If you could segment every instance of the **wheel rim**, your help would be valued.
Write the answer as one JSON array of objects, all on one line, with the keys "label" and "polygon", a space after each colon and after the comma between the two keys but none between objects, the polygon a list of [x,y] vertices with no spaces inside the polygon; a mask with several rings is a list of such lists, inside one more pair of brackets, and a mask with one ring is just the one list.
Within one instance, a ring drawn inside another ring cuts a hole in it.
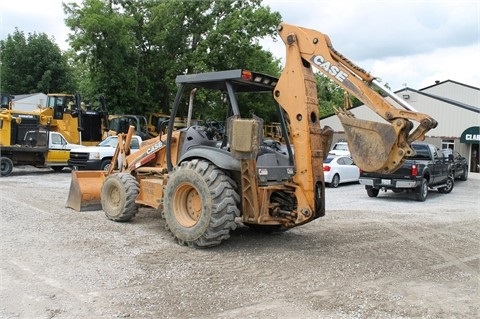
[{"label": "wheel rim", "polygon": [[450,179],[450,177],[447,181],[446,186],[446,190],[449,191],[453,186],[453,179]]},{"label": "wheel rim", "polygon": [[334,187],[337,187],[339,184],[340,179],[338,175],[335,175],[333,179],[333,183]]},{"label": "wheel rim", "polygon": [[202,203],[200,195],[195,187],[189,184],[184,183],[179,186],[176,190],[173,200],[173,205],[174,213],[178,222],[185,227],[193,227],[197,223],[201,216],[202,210]]},{"label": "wheel rim", "polygon": [[109,190],[109,194],[108,198],[111,206],[116,208],[117,206],[118,208],[121,199],[120,192],[118,188],[118,187],[111,186]]},{"label": "wheel rim", "polygon": [[425,182],[422,186],[422,197],[426,197],[427,195],[428,190],[428,186]]}]

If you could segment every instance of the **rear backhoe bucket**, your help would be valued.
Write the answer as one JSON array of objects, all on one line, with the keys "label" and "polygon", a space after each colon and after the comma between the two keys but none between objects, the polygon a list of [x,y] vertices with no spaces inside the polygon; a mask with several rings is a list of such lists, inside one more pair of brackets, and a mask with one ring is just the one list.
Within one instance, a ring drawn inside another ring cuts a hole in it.
[{"label": "rear backhoe bucket", "polygon": [[100,210],[102,209],[101,202],[101,190],[103,182],[107,173],[106,171],[72,171],[71,184],[66,206],[77,211],[83,211]]},{"label": "rear backhoe bucket", "polygon": [[359,119],[339,113],[338,115],[344,129],[352,158],[357,166],[361,169],[368,172],[376,172],[389,173],[394,171],[403,163],[403,154],[398,154],[398,148],[395,147],[397,139],[397,133],[391,124],[387,124],[364,120]]}]

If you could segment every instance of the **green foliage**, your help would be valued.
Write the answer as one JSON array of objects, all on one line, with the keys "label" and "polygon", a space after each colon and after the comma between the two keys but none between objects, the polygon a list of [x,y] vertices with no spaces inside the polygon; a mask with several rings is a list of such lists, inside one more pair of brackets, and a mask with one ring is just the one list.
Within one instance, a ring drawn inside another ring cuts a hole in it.
[{"label": "green foliage", "polygon": [[75,87],[71,69],[61,51],[54,41],[48,38],[46,34],[42,33],[38,34],[34,33],[25,37],[24,33],[16,29],[13,35],[8,35],[6,40],[0,41],[1,61],[0,90],[3,92],[9,92],[15,94],[22,94],[40,92],[46,93],[61,92],[71,92]]},{"label": "green foliage", "polygon": [[[69,38],[72,49],[76,52],[75,63],[78,69],[84,70],[85,79],[80,79],[81,91],[93,96],[101,94],[106,95],[110,113],[130,113],[143,114],[154,111],[168,113],[176,91],[175,79],[178,74],[245,68],[275,75],[280,73],[280,63],[268,52],[263,50],[258,43],[261,38],[273,35],[280,20],[280,13],[271,13],[269,7],[261,7],[261,0],[230,0],[208,1],[160,0],[137,1],[129,0],[106,1],[98,0],[85,0],[80,7],[77,3],[64,4],[64,10],[67,15],[66,24],[73,32]],[[221,113],[206,97],[197,103],[204,103],[205,111],[198,116],[211,116]]]},{"label": "green foliage", "polygon": [[[342,88],[332,80],[326,76],[319,72],[315,74],[317,84],[317,92],[319,108],[320,117],[324,118],[335,114],[334,108],[340,108],[345,107],[345,98],[344,96],[345,92],[343,88]],[[352,106],[358,106],[362,104],[355,96],[349,95],[349,98]]]},{"label": "green foliage", "polygon": [[70,45],[77,54],[75,58],[77,62],[77,69],[88,71],[83,74],[89,81],[80,81],[81,90],[86,96],[104,95],[108,97],[107,101],[114,105],[114,110],[122,108],[128,111],[134,108],[134,100],[130,98],[136,85],[136,68],[138,61],[136,52],[134,32],[135,22],[133,18],[120,12],[111,5],[103,1],[97,0],[87,0],[83,2],[83,8],[79,8],[76,3],[64,6],[65,11],[69,16],[66,20],[66,25],[75,31],[75,35],[70,35]]},{"label": "green foliage", "polygon": [[[160,112],[168,114],[177,89],[175,78],[180,74],[216,71],[243,68],[276,76],[280,75],[282,63],[259,45],[259,39],[270,37],[276,41],[275,29],[281,20],[280,14],[262,6],[262,0],[85,0],[80,4],[75,2],[64,4],[67,26],[72,32],[69,36],[70,50],[64,53],[44,34],[29,34],[27,38],[23,33],[17,30],[4,41],[0,41],[1,57],[1,73],[0,90],[14,94],[36,92],[81,92],[86,102],[98,107],[97,97],[105,95],[110,113],[123,113],[146,114],[150,112]],[[344,90],[326,76],[316,72],[320,117],[334,115],[334,107],[344,107]],[[219,93],[198,90],[196,97],[195,117],[199,119],[225,119],[226,105]],[[275,121],[276,112],[271,94],[239,96],[239,106],[243,114],[254,115],[264,118],[265,122]],[[185,115],[187,110],[189,92],[186,92],[183,102]],[[355,98],[350,97],[354,106],[362,104]]]},{"label": "green foliage", "polygon": [[317,91],[319,107],[320,117],[323,118],[331,115],[335,113],[333,108],[344,107],[344,90],[333,81],[323,74],[318,72],[315,76],[317,84]]}]

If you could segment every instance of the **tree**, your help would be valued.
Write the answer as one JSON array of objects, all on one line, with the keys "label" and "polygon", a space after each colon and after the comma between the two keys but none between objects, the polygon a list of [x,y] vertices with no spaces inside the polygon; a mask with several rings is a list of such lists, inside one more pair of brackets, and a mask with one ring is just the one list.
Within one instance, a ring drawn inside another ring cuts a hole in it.
[{"label": "tree", "polygon": [[0,91],[15,94],[19,94],[39,92],[47,93],[60,92],[73,92],[75,88],[74,80],[72,76],[72,71],[57,44],[44,33],[36,34],[37,33],[29,34],[26,38],[24,33],[16,29],[13,35],[8,35],[6,40],[0,41],[0,50],[2,53],[0,57],[1,65],[1,74]]},{"label": "tree", "polygon": [[270,52],[264,51],[257,42],[260,38],[273,35],[281,16],[277,13],[271,13],[269,8],[261,7],[261,0],[226,0],[212,1],[156,0],[145,1],[121,0],[111,1],[85,0],[80,8],[76,3],[65,4],[64,9],[67,15],[66,24],[73,32],[70,36],[70,44],[77,53],[77,59],[88,66],[90,83],[89,88],[95,90],[97,94],[105,94],[110,106],[110,111],[143,114],[153,111],[162,111],[168,114],[176,89],[175,78],[178,74],[240,68],[250,68],[277,76],[281,68],[279,61],[274,59]]}]

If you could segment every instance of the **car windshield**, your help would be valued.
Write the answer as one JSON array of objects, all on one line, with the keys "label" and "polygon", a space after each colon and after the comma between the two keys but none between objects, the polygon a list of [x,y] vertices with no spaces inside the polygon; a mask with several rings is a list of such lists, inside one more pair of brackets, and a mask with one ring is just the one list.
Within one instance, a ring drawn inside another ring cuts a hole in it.
[{"label": "car windshield", "polygon": [[324,162],[322,163],[328,164],[326,163],[330,163],[333,159],[335,157],[328,157],[322,161]]},{"label": "car windshield", "polygon": [[118,142],[118,139],[116,138],[107,138],[98,144],[97,146],[108,147],[116,147]]},{"label": "car windshield", "polygon": [[341,150],[348,151],[348,146],[345,144],[336,144],[333,149],[334,150]]}]

